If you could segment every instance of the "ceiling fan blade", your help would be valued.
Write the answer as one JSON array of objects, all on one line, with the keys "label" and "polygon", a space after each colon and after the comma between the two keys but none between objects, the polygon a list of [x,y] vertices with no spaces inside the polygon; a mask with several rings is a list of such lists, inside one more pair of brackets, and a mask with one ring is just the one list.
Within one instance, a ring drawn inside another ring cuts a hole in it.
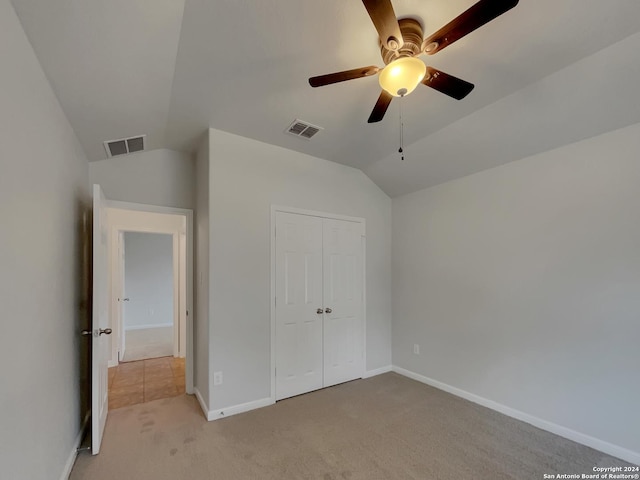
[{"label": "ceiling fan blade", "polygon": [[474,85],[468,82],[428,66],[427,67],[427,74],[421,83],[432,88],[455,99],[460,100],[467,96],[474,88]]},{"label": "ceiling fan blade", "polygon": [[404,43],[402,35],[392,4],[390,0],[363,0],[363,3],[378,33],[382,45],[388,49],[394,51],[402,47]]},{"label": "ceiling fan blade", "polygon": [[376,66],[369,66],[360,68],[313,77],[309,78],[309,84],[313,87],[318,87],[335,83],[356,79],[368,76],[375,75],[380,69]]},{"label": "ceiling fan blade", "polygon": [[511,9],[517,5],[520,0],[481,0],[436,32],[424,40],[423,45],[423,51],[430,55],[434,54],[468,34]]},{"label": "ceiling fan blade", "polygon": [[372,111],[368,120],[368,123],[374,123],[378,122],[382,120],[393,98],[393,96],[386,91],[382,90],[380,95]]}]

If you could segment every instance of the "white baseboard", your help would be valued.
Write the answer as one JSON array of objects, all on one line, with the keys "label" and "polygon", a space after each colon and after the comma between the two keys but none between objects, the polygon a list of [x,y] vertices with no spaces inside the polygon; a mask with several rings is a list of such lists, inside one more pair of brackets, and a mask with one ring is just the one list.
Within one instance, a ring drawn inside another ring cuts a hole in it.
[{"label": "white baseboard", "polygon": [[125,327],[125,331],[146,329],[157,328],[172,327],[175,325],[172,323],[165,323],[163,324],[151,324],[147,325],[131,326]]},{"label": "white baseboard", "polygon": [[252,410],[272,405],[276,402],[270,397],[265,398],[245,403],[221,409],[210,411],[210,416],[209,420],[217,420],[234,415],[246,412]]},{"label": "white baseboard", "polygon": [[376,369],[365,371],[362,377],[364,379],[368,378],[382,374],[389,372],[391,372],[393,368],[391,364],[386,366],[382,367]]},{"label": "white baseboard", "polygon": [[194,386],[193,391],[203,412],[203,413],[209,422],[212,418],[209,418],[209,409],[204,400],[201,393],[198,389],[198,388]]},{"label": "white baseboard", "polygon": [[[216,420],[252,410],[275,404],[274,398],[269,397],[237,405],[215,410],[208,410],[205,406],[199,391],[194,389],[196,395],[205,415],[209,421]],[[367,378],[371,377],[392,371],[393,366],[390,365],[376,369],[367,371],[364,373],[362,378]]]},{"label": "white baseboard", "polygon": [[79,448],[88,423],[90,416],[88,412],[82,424],[80,431],[75,439],[69,456],[66,462],[63,470],[60,477],[60,480],[68,480],[76,460],[78,453],[78,448]]},{"label": "white baseboard", "polygon": [[394,365],[391,370],[399,374],[452,394],[529,424],[546,431],[595,449],[602,452],[635,464],[640,465],[640,453],[632,451],[627,449],[596,438],[539,418],[474,394]]}]

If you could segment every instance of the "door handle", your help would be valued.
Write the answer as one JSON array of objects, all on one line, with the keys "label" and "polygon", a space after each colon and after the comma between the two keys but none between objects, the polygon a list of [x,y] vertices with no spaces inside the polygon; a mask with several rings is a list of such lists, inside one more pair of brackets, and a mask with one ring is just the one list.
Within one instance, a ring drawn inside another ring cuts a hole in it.
[{"label": "door handle", "polygon": [[127,302],[131,300],[127,297],[128,298],[123,298],[122,301],[126,301]]},{"label": "door handle", "polygon": [[328,307],[325,309],[325,313],[329,314],[332,313],[332,309]]},{"label": "door handle", "polygon": [[[99,335],[105,334],[108,335],[112,334],[112,330],[111,328],[108,328],[104,329],[98,329]],[[93,335],[93,331],[88,329],[81,331],[81,335],[84,336],[91,336]]]},{"label": "door handle", "polygon": [[317,314],[321,314],[323,313],[323,309],[322,308],[318,308],[316,312]]}]

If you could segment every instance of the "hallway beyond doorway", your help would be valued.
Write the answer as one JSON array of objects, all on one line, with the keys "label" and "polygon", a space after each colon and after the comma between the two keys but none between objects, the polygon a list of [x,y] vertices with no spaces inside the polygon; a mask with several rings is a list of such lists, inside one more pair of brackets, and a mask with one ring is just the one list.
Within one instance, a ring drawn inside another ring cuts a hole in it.
[{"label": "hallway beyond doorway", "polygon": [[157,327],[132,330],[127,331],[125,339],[125,353],[120,362],[130,362],[155,358],[173,356],[173,325],[166,327]]}]

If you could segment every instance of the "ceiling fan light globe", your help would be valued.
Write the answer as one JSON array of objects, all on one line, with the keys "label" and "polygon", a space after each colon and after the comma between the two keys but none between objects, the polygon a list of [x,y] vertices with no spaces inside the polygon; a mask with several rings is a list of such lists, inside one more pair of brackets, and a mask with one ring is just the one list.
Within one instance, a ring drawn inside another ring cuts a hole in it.
[{"label": "ceiling fan light globe", "polygon": [[380,72],[379,79],[380,86],[391,95],[398,97],[407,95],[412,92],[423,79],[426,73],[426,65],[420,59],[413,57],[402,57],[390,63]]}]

